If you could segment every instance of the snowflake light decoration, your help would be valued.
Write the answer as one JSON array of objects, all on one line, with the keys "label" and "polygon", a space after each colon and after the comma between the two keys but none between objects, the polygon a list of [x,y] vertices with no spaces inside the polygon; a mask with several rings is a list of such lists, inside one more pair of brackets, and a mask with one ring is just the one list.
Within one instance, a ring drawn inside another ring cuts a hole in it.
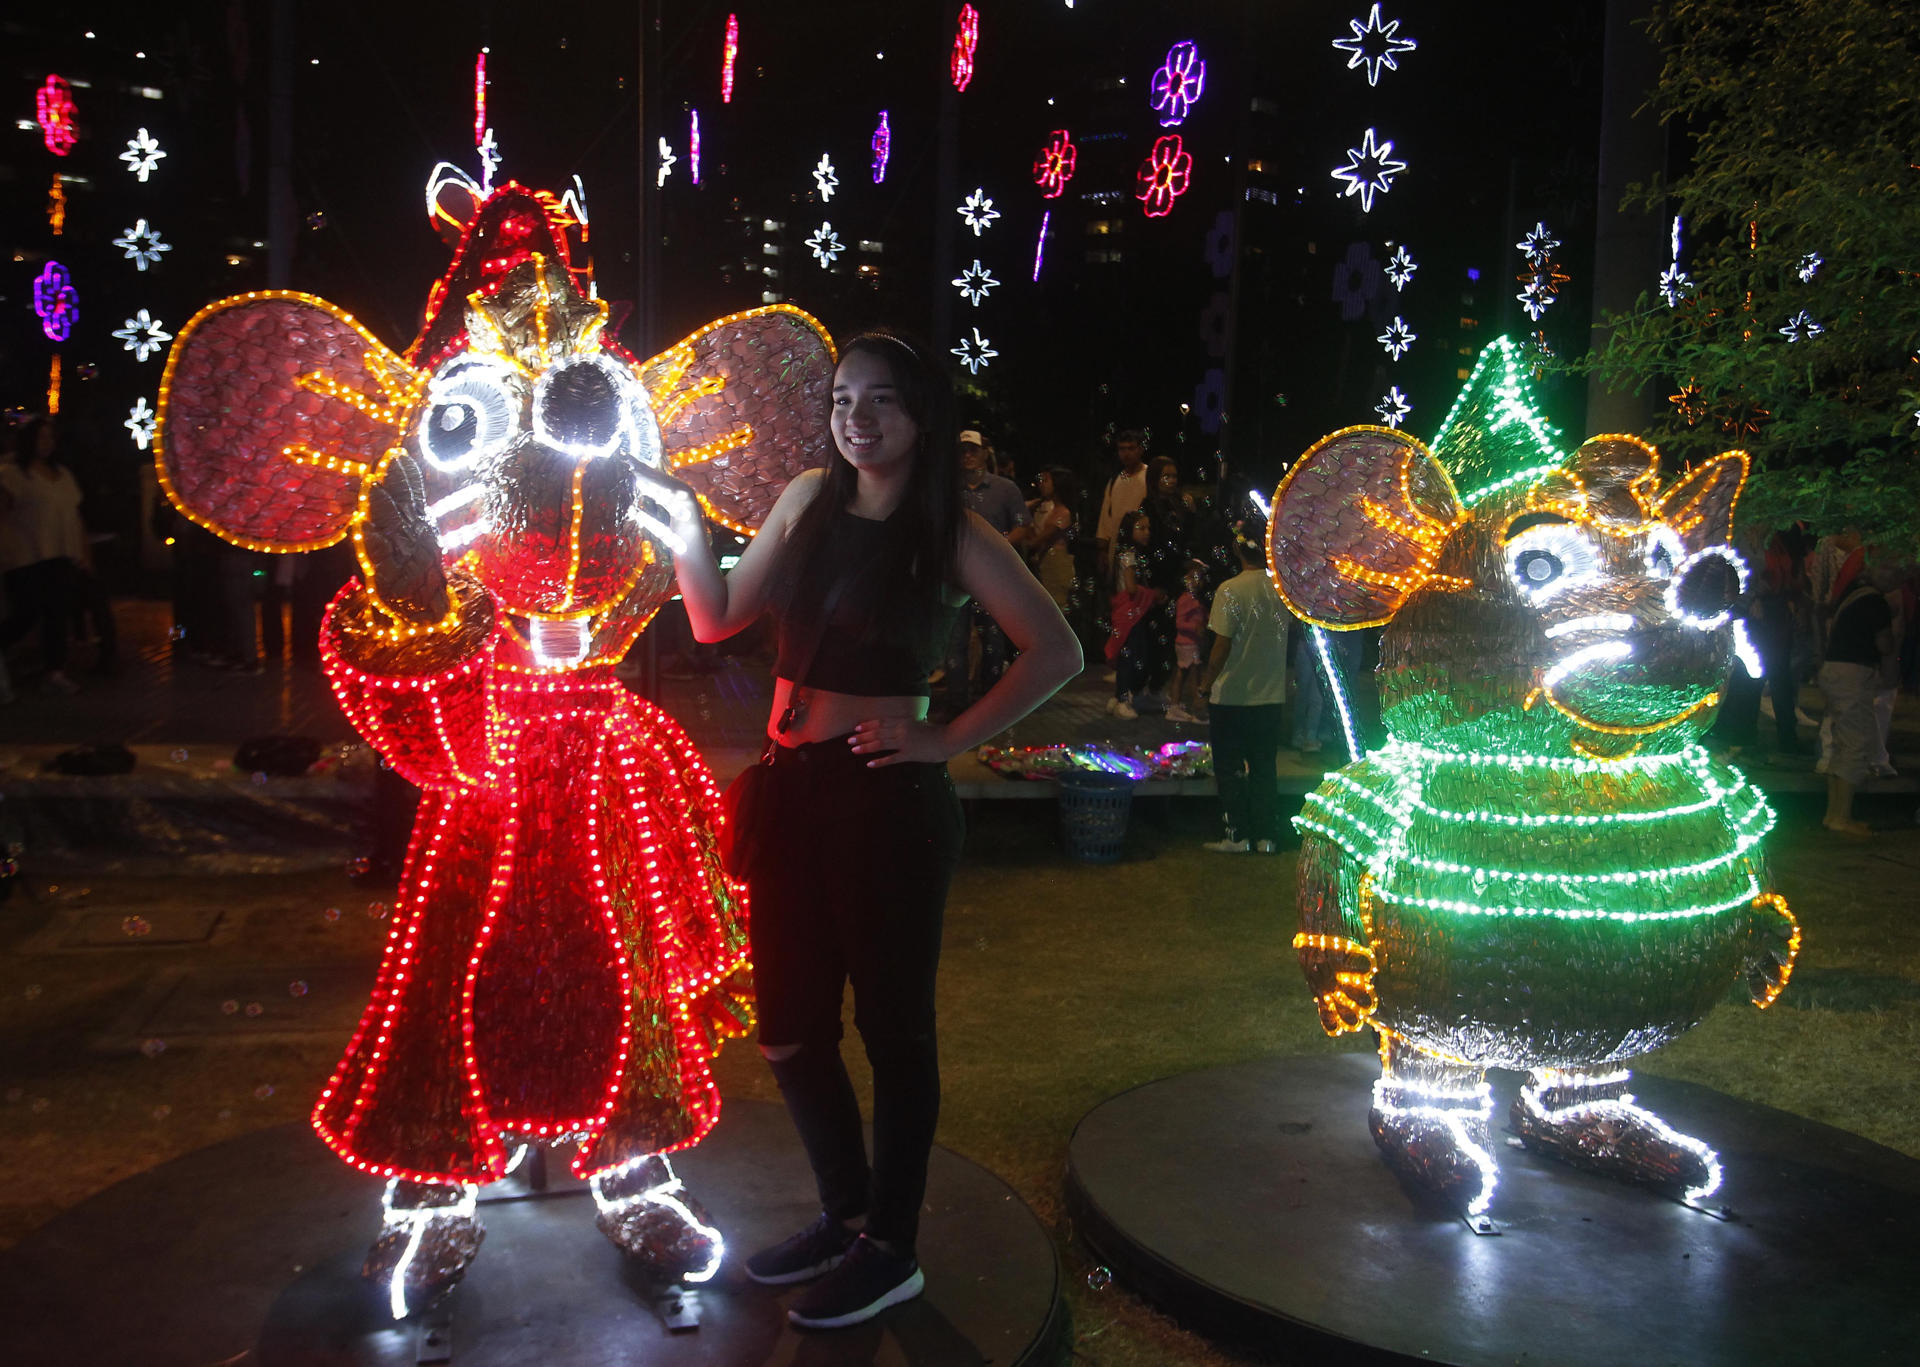
[{"label": "snowflake light decoration", "polygon": [[656,187],[664,186],[678,160],[672,147],[665,138],[658,138],[658,165],[656,175]]},{"label": "snowflake light decoration", "polygon": [[78,316],[77,292],[72,285],[70,273],[60,262],[51,260],[45,263],[33,283],[33,300],[35,312],[41,321],[44,334],[55,343],[67,341]]},{"label": "snowflake light decoration", "polygon": [[164,331],[160,322],[149,315],[149,310],[142,308],[135,317],[128,318],[122,328],[114,330],[111,335],[123,341],[124,349],[135,353],[137,362],[145,362],[153,352],[161,349],[164,343],[172,340],[172,334]]},{"label": "snowflake light decoration", "polygon": [[1403,291],[1419,267],[1402,244],[1396,248],[1386,264],[1385,273],[1396,292]]},{"label": "snowflake light decoration", "polygon": [[956,210],[977,238],[990,224],[1001,216],[993,207],[992,198],[985,196],[984,187],[979,187],[969,195],[964,203]]},{"label": "snowflake light decoration", "polygon": [[1404,394],[1396,386],[1392,386],[1375,409],[1388,427],[1397,429],[1410,413],[1413,408]]},{"label": "snowflake light decoration", "polygon": [[1365,131],[1360,148],[1347,149],[1348,163],[1331,171],[1332,177],[1347,183],[1343,197],[1360,196],[1363,212],[1370,212],[1375,194],[1390,192],[1392,179],[1408,168],[1406,163],[1392,158],[1393,142],[1378,141],[1376,131],[1369,127]]},{"label": "snowflake light decoration", "polygon": [[990,290],[1000,284],[976,257],[970,267],[951,281],[973,306],[979,306]]},{"label": "snowflake light decoration", "polygon": [[824,268],[831,266],[834,260],[844,249],[830,222],[823,221],[819,229],[804,242],[813,252],[820,265]]},{"label": "snowflake light decoration", "polygon": [[1364,25],[1360,19],[1349,19],[1352,37],[1333,40],[1332,47],[1350,53],[1347,70],[1366,64],[1369,85],[1376,85],[1381,69],[1397,71],[1397,55],[1416,50],[1417,44],[1413,39],[1397,37],[1400,20],[1383,21],[1380,3],[1374,3]]},{"label": "snowflake light decoration", "polygon": [[990,347],[990,341],[979,334],[978,327],[973,327],[971,339],[963,338],[959,345],[949,350],[968,368],[970,373],[975,374],[999,353]]},{"label": "snowflake light decoration", "polygon": [[57,74],[49,74],[36,94],[36,120],[41,130],[45,149],[57,156],[67,156],[77,141],[76,112],[69,83]]},{"label": "snowflake light decoration", "polygon": [[838,187],[839,181],[836,170],[831,161],[829,154],[824,152],[811,173],[822,201],[830,201]]},{"label": "snowflake light decoration", "polygon": [[1516,246],[1526,257],[1530,263],[1536,264],[1550,257],[1552,252],[1562,244],[1553,237],[1543,222],[1537,222],[1535,226]]},{"label": "snowflake light decoration", "polygon": [[1795,268],[1799,279],[1804,283],[1809,283],[1817,271],[1824,263],[1824,259],[1816,253],[1809,252],[1801,257]]},{"label": "snowflake light decoration", "polygon": [[1777,330],[1791,343],[1808,340],[1823,333],[1824,327],[1813,319],[1807,310],[1803,309],[1790,318],[1786,325]]},{"label": "snowflake light decoration", "polygon": [[112,240],[113,244],[124,249],[125,258],[133,260],[138,271],[145,272],[150,265],[157,264],[160,254],[171,250],[170,245],[165,243],[143,216],[119,237]]},{"label": "snowflake light decoration", "polygon": [[1145,215],[1149,217],[1165,216],[1170,213],[1176,199],[1187,191],[1191,181],[1192,155],[1183,150],[1182,140],[1178,134],[1169,134],[1156,139],[1151,151],[1136,172],[1136,198],[1142,201]]},{"label": "snowflake light decoration", "polygon": [[1203,94],[1206,66],[1193,42],[1183,41],[1174,44],[1169,50],[1162,66],[1156,72],[1151,81],[1151,106],[1159,115],[1160,127],[1172,127],[1182,123],[1193,105]]},{"label": "snowflake light decoration", "polygon": [[1383,332],[1376,339],[1395,361],[1399,360],[1418,336],[1401,316],[1396,315]]},{"label": "snowflake light decoration", "polygon": [[123,424],[130,433],[138,449],[142,451],[148,450],[155,430],[156,416],[143,395],[136,400]]},{"label": "snowflake light decoration", "polygon": [[1043,197],[1049,199],[1059,198],[1063,192],[1065,185],[1074,175],[1078,148],[1072,143],[1068,129],[1056,129],[1051,132],[1049,143],[1042,148],[1034,163],[1033,176],[1035,184],[1043,187]]},{"label": "snowflake light decoration", "polygon": [[118,158],[127,164],[129,171],[134,174],[141,183],[146,183],[151,173],[156,169],[158,161],[167,155],[146,129],[142,126],[134,137],[128,141],[127,148]]},{"label": "snowflake light decoration", "polygon": [[1676,263],[1661,274],[1659,288],[1662,296],[1669,308],[1677,307],[1680,302],[1691,295],[1693,284],[1690,278]]}]

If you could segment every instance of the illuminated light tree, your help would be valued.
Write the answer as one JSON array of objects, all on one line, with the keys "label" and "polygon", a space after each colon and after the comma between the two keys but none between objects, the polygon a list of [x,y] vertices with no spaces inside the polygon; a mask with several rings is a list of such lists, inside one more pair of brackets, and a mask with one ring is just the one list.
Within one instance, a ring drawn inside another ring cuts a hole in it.
[{"label": "illuminated light tree", "polygon": [[313,1111],[314,1128],[344,1162],[388,1181],[383,1227],[366,1264],[397,1316],[418,1309],[459,1277],[482,1239],[473,1191],[505,1173],[519,1144],[577,1142],[573,1170],[591,1184],[598,1227],[654,1275],[698,1283],[716,1272],[721,1238],[673,1170],[671,1153],[700,1142],[720,1116],[711,1058],[752,1024],[744,891],[722,866],[720,793],[685,734],[660,708],[625,691],[611,671],[673,590],[672,559],[687,491],[658,474],[675,471],[716,521],[750,534],[794,474],[824,462],[834,347],[814,319],[786,305],[728,315],[642,363],[607,336],[608,304],[574,284],[563,201],[510,184],[456,212],[465,232],[412,346],[398,354],[325,300],[289,291],[259,291],[212,304],[183,328],[160,390],[155,462],[168,497],[190,519],[251,551],[294,552],[349,541],[359,567],[322,624],[321,655],[338,701],[356,729],[423,792],[384,959],[366,1013]]},{"label": "illuminated light tree", "polygon": [[152,265],[157,264],[161,254],[171,250],[144,217],[138,219],[135,225],[125,230],[121,236],[111,240],[113,244],[123,248],[125,258],[133,260],[139,272],[144,272]]},{"label": "illuminated light tree", "polygon": [[979,13],[972,4],[963,4],[958,13],[954,41],[950,59],[950,73],[955,90],[964,93],[973,78],[975,67],[975,58],[979,37]]},{"label": "illuminated light tree", "polygon": [[1067,183],[1074,175],[1078,152],[1065,128],[1051,131],[1049,143],[1042,148],[1033,165],[1033,181],[1043,189],[1043,198],[1052,199],[1061,197]]},{"label": "illuminated light tree", "polygon": [[723,41],[723,54],[721,78],[721,96],[723,104],[730,104],[734,93],[736,60],[739,52],[739,25],[736,13],[729,13]]},{"label": "illuminated light tree", "polygon": [[1718,1156],[1633,1101],[1626,1063],[1691,1029],[1738,983],[1764,1008],[1785,988],[1801,942],[1792,913],[1768,885],[1760,844],[1775,818],[1757,789],[1698,745],[1742,636],[1731,610],[1747,578],[1729,540],[1748,458],[1729,451],[1662,488],[1658,451],[1634,436],[1598,436],[1569,453],[1537,409],[1518,348],[1504,337],[1487,348],[1429,447],[1400,431],[1354,426],[1321,439],[1292,468],[1274,497],[1268,560],[1282,599],[1317,632],[1383,626],[1379,680],[1385,743],[1327,777],[1302,809],[1296,948],[1328,1034],[1375,1029],[1383,1068],[1373,1091],[1369,1127],[1389,1164],[1483,1219],[1498,1181],[1487,1066],[1529,1070],[1507,1122],[1528,1148],[1700,1203],[1721,1183]]},{"label": "illuminated light tree", "polygon": [[67,340],[79,315],[77,294],[68,271],[60,262],[50,260],[44,264],[33,283],[33,306],[45,334],[51,341],[62,342]]},{"label": "illuminated light tree", "polygon": [[129,170],[142,183],[147,182],[159,161],[167,155],[143,126],[133,138],[129,139],[126,150],[117,157],[127,164]]},{"label": "illuminated light tree", "polygon": [[1189,189],[1193,157],[1183,150],[1181,137],[1175,133],[1159,137],[1137,171],[1135,197],[1143,202],[1146,217],[1164,216],[1170,213],[1176,200]]},{"label": "illuminated light tree", "polygon": [[870,146],[872,159],[871,172],[873,183],[879,184],[884,182],[890,156],[891,138],[888,111],[882,109],[872,136]]},{"label": "illuminated light tree", "polygon": [[36,116],[46,150],[57,156],[66,157],[77,141],[76,110],[69,83],[58,74],[49,74],[36,94]]},{"label": "illuminated light tree", "polygon": [[1407,163],[1391,158],[1393,141],[1378,141],[1374,128],[1366,128],[1360,147],[1347,150],[1348,163],[1335,169],[1329,174],[1346,185],[1342,197],[1360,196],[1362,212],[1370,212],[1375,194],[1390,192],[1393,178],[1407,169]]},{"label": "illuminated light tree", "polygon": [[1170,127],[1180,125],[1203,93],[1206,67],[1194,43],[1182,40],[1170,48],[1162,65],[1153,76],[1150,89],[1151,106],[1159,116],[1159,126]]},{"label": "illuminated light tree", "polygon": [[1352,19],[1348,21],[1352,37],[1332,40],[1332,47],[1349,53],[1347,70],[1365,65],[1369,85],[1377,85],[1381,70],[1398,71],[1396,57],[1417,48],[1417,43],[1411,39],[1397,37],[1400,20],[1383,21],[1380,3],[1374,3],[1366,20]]}]

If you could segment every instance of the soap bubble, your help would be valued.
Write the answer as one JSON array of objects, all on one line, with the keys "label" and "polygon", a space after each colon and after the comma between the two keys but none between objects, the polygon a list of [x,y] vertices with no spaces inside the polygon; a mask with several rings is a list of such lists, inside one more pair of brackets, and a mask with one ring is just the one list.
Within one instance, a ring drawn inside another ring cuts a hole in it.
[{"label": "soap bubble", "polygon": [[157,1038],[148,1038],[141,1043],[140,1050],[147,1058],[155,1058],[165,1051],[167,1046],[164,1040]]},{"label": "soap bubble", "polygon": [[172,1109],[170,1105],[162,1104],[154,1108],[152,1113],[153,1117],[156,1121],[163,1121],[169,1117]]},{"label": "soap bubble", "polygon": [[121,927],[123,933],[130,937],[136,938],[143,937],[149,934],[152,928],[150,922],[140,915],[129,915],[122,920]]},{"label": "soap bubble", "polygon": [[244,1009],[245,1015],[251,1018],[260,1016],[264,1009],[260,1002],[248,1002]]},{"label": "soap bubble", "polygon": [[236,1014],[240,1008],[240,1003],[234,999],[229,999],[222,1002],[220,1010],[225,1014],[229,1015]]},{"label": "soap bubble", "polygon": [[1102,1266],[1097,1266],[1087,1273],[1086,1282],[1089,1288],[1096,1292],[1102,1292],[1108,1289],[1112,1282],[1112,1274],[1109,1268]]},{"label": "soap bubble", "polygon": [[368,916],[377,920],[385,919],[390,909],[389,904],[383,901],[375,901],[369,903],[366,910]]},{"label": "soap bubble", "polygon": [[262,1083],[253,1090],[253,1096],[258,1100],[265,1100],[271,1098],[274,1094],[274,1088],[272,1084]]},{"label": "soap bubble", "polygon": [[341,913],[340,908],[332,906],[325,908],[323,915],[324,919],[329,922],[336,922],[340,919]]},{"label": "soap bubble", "polygon": [[173,762],[178,763],[187,763],[190,757],[190,753],[187,748],[181,747],[173,749],[170,753],[170,757]]},{"label": "soap bubble", "polygon": [[288,990],[290,995],[295,998],[305,997],[309,990],[309,984],[302,980],[295,980],[289,984]]}]

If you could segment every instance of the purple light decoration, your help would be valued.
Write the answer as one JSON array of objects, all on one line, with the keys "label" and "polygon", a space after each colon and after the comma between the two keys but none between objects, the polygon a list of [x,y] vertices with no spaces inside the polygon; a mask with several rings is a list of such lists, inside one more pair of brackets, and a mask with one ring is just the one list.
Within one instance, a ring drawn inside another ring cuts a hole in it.
[{"label": "purple light decoration", "polygon": [[1151,104],[1160,115],[1159,126],[1170,127],[1181,124],[1203,92],[1206,64],[1201,60],[1196,45],[1190,41],[1181,41],[1170,48],[1163,66],[1153,76],[1151,88]]},{"label": "purple light decoration", "polygon": [[1037,240],[1032,276],[1032,280],[1037,283],[1041,271],[1045,244],[1050,218],[1050,209],[1044,213]]},{"label": "purple light decoration", "polygon": [[49,260],[33,283],[34,310],[41,320],[44,334],[53,342],[65,342],[70,337],[73,325],[78,316],[77,293],[72,286],[69,272],[60,262]]},{"label": "purple light decoration", "polygon": [[689,148],[691,184],[700,184],[700,162],[701,148],[700,125],[697,109],[691,111],[690,118]]},{"label": "purple light decoration", "polygon": [[872,160],[872,182],[878,184],[884,181],[890,153],[891,138],[888,111],[882,110],[871,140]]},{"label": "purple light decoration", "polygon": [[1469,281],[1478,281],[1481,277],[1481,273],[1478,268],[1470,268],[1466,271]]}]

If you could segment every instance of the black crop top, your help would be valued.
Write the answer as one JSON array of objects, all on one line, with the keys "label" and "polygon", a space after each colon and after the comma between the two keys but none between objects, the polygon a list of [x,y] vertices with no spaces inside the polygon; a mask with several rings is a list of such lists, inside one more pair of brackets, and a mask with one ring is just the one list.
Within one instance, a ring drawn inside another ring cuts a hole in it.
[{"label": "black crop top", "polygon": [[[910,624],[875,624],[883,608],[879,562],[887,558],[887,541],[899,534],[895,520],[875,521],[841,510],[813,563],[805,567],[788,611],[779,617],[776,675],[807,687],[858,696],[930,696],[929,674],[941,662],[955,615],[961,605],[944,603],[928,620]],[[795,677],[818,630],[817,615],[833,585],[844,573],[855,576],[841,590],[803,679]]]}]

